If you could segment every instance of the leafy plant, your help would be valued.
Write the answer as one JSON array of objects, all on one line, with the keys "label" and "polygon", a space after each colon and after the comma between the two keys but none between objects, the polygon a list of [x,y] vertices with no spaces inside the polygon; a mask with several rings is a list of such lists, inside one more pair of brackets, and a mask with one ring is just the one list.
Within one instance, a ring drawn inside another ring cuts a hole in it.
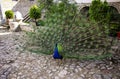
[{"label": "leafy plant", "polygon": [[[63,25],[63,26],[67,25],[72,26],[72,25],[79,26],[80,14],[77,13],[78,9],[77,11],[77,6],[74,4],[70,4],[68,0],[64,1],[65,0],[61,0],[61,2],[59,3],[54,3],[50,8],[50,9],[46,14],[46,18],[45,23],[46,21],[46,26],[52,27],[58,25]],[[75,18],[77,19],[72,19]],[[77,17],[79,18],[76,18]]]},{"label": "leafy plant", "polygon": [[44,26],[45,24],[46,23],[42,20],[38,20],[37,22],[37,26]]},{"label": "leafy plant", "polygon": [[116,9],[112,8],[110,9],[111,15],[111,17],[109,23],[109,35],[113,37],[116,37],[117,36],[117,32],[119,32],[120,30],[120,21],[119,17],[120,19],[120,14],[118,13]]},{"label": "leafy plant", "polygon": [[120,24],[115,23],[111,23],[110,26],[109,31],[109,35],[113,37],[116,37],[117,36],[117,32],[119,32],[120,30]]},{"label": "leafy plant", "polygon": [[[96,22],[104,23],[108,23],[110,19],[110,11],[109,13],[110,8],[107,2],[106,1],[106,0],[103,2],[100,0],[93,0],[91,4],[89,9],[90,19],[96,21]],[[102,22],[100,22],[100,21],[101,21]]]},{"label": "leafy plant", "polygon": [[6,12],[5,10],[6,19],[12,19],[14,16],[14,12],[11,10],[7,10]]},{"label": "leafy plant", "polygon": [[50,8],[53,4],[53,0],[38,0],[40,10],[41,9],[49,10]]},{"label": "leafy plant", "polygon": [[37,26],[37,18],[38,20],[41,16],[41,10],[39,9],[40,8],[35,5],[33,5],[30,9],[29,13],[31,18],[32,18],[36,21],[35,22]]}]

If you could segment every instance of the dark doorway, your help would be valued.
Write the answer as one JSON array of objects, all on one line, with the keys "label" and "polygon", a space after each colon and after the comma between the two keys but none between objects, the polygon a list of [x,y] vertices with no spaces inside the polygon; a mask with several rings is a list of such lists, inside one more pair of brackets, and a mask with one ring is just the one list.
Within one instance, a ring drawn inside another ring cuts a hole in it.
[{"label": "dark doorway", "polygon": [[119,13],[117,9],[115,7],[111,6],[110,7],[110,11],[114,14],[118,14]]},{"label": "dark doorway", "polygon": [[119,32],[120,30],[120,15],[118,11],[115,7],[111,6],[110,7],[110,13],[111,13],[109,25],[109,35],[113,37],[116,37],[117,36],[117,32]]},{"label": "dark doorway", "polygon": [[81,14],[86,17],[89,17],[89,8],[90,7],[87,6],[83,7],[80,11]]},{"label": "dark doorway", "polygon": [[113,21],[118,21],[120,19],[118,18],[120,15],[118,11],[115,7],[111,6],[110,7],[111,19]]}]

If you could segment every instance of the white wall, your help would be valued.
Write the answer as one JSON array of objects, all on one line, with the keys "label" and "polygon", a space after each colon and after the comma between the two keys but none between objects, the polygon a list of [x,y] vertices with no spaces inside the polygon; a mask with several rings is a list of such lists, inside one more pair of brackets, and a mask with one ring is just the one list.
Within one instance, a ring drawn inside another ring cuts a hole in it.
[{"label": "white wall", "polygon": [[6,0],[1,0],[0,3],[1,3],[1,7],[3,20],[4,22],[5,18],[5,11],[8,10],[12,10],[12,8],[16,5],[18,1]]},{"label": "white wall", "polygon": [[19,1],[11,0],[0,0],[1,8],[2,12],[3,22],[5,21],[5,11],[7,10],[20,11],[21,12],[23,16],[27,14],[25,13],[28,13],[30,7],[36,3],[37,3],[37,0],[32,1],[28,0],[17,0]]}]

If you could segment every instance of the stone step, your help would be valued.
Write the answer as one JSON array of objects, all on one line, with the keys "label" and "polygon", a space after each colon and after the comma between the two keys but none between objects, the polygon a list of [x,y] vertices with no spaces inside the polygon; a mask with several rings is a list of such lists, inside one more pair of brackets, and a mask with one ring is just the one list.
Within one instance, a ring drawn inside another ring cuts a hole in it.
[{"label": "stone step", "polygon": [[0,26],[0,30],[6,30],[7,28],[8,27]]},{"label": "stone step", "polygon": [[118,46],[113,46],[110,48],[114,49],[118,49]]},{"label": "stone step", "polygon": [[31,19],[28,12],[23,18],[24,18],[23,21],[24,22],[29,22],[33,19]]},{"label": "stone step", "polygon": [[21,23],[20,26],[20,28],[24,31],[33,31],[33,29],[30,25],[30,24],[25,23]]}]

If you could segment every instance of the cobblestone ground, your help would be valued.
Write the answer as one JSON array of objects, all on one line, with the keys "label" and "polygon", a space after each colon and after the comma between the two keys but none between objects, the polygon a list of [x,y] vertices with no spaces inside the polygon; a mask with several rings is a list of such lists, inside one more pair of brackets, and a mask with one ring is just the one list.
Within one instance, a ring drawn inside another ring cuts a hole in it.
[{"label": "cobblestone ground", "polygon": [[60,65],[58,65],[56,61],[51,57],[53,56],[48,56],[39,54],[31,53],[27,51],[22,51],[22,48],[21,48],[23,44],[21,37],[23,36],[23,33],[21,32],[15,32],[8,34],[1,34],[6,32],[8,32],[4,30],[0,30],[0,79],[120,79],[120,63],[115,64],[105,60],[87,61],[82,61],[67,59]]}]

